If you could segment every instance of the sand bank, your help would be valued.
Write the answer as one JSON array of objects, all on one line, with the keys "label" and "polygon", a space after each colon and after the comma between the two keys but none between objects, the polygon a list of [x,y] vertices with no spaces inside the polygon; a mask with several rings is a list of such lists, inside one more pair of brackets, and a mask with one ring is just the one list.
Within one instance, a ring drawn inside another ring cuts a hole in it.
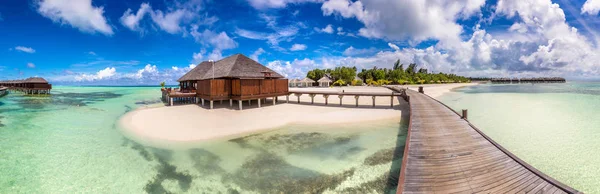
[{"label": "sand bank", "polygon": [[[144,107],[124,115],[119,122],[124,134],[133,139],[148,144],[171,142],[199,142],[214,139],[231,138],[261,131],[272,129],[290,124],[315,124],[315,125],[374,121],[401,118],[402,112],[408,110],[407,103],[399,98],[394,99],[394,108],[390,107],[390,97],[381,97],[376,99],[376,107],[372,107],[372,99],[368,97],[359,98],[359,108],[355,108],[355,100],[353,96],[343,97],[342,106],[339,106],[339,100],[336,95],[329,97],[329,105],[324,105],[325,99],[321,96],[315,96],[315,104],[310,105],[310,97],[306,95],[301,96],[299,105],[296,96],[291,95],[289,103],[285,103],[285,96],[279,97],[278,105],[273,105],[270,99],[265,102],[261,108],[257,108],[257,100],[252,101],[252,106],[245,100],[243,112],[236,110],[238,101],[234,101],[234,106],[230,109],[228,101],[216,102],[213,110],[193,104],[168,107]],[[294,88],[293,90],[328,91],[365,92],[392,92],[384,87],[339,87],[337,88]],[[430,94],[435,97],[449,91],[453,88],[465,86],[468,84],[447,84],[443,85],[426,86],[426,93]]]}]

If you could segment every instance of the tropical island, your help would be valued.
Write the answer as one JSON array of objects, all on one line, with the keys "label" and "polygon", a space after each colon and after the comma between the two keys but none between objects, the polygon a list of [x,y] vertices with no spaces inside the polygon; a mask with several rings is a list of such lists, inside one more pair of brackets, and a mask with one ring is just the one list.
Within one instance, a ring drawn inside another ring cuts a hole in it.
[{"label": "tropical island", "polygon": [[470,83],[471,79],[453,74],[440,73],[429,73],[427,68],[418,68],[416,63],[409,64],[405,69],[403,63],[402,65],[398,59],[393,65],[393,69],[381,68],[375,66],[371,69],[362,69],[358,73],[356,67],[337,67],[333,69],[315,69],[308,71],[306,77],[313,80],[317,80],[327,75],[333,82],[332,86],[344,86],[346,85],[359,86],[364,84],[372,86],[378,86],[392,84],[410,85],[419,84],[430,84],[453,83]]}]

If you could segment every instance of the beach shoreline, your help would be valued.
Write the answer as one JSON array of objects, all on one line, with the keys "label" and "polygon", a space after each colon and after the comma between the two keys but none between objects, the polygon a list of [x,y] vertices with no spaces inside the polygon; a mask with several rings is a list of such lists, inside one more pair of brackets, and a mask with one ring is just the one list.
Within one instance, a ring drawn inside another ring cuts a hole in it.
[{"label": "beach shoreline", "polygon": [[[118,124],[122,134],[131,139],[143,144],[158,147],[182,147],[226,139],[230,139],[277,129],[291,124],[310,125],[327,125],[346,124],[366,122],[374,122],[395,119],[400,123],[403,112],[408,114],[408,104],[400,98],[394,98],[394,108],[390,107],[390,97],[384,97],[376,98],[376,106],[372,108],[372,99],[368,97],[359,98],[359,107],[355,108],[355,98],[350,96],[343,98],[341,107],[337,97],[329,97],[329,104],[325,105],[325,99],[318,94],[314,99],[314,104],[310,104],[311,100],[307,95],[302,95],[298,105],[296,96],[290,95],[290,103],[285,103],[285,96],[280,96],[276,106],[269,98],[259,109],[255,99],[250,107],[245,100],[243,112],[236,110],[237,101],[231,109],[228,101],[216,101],[213,111],[198,104],[193,104],[174,106],[157,106],[142,107],[127,113],[119,118]],[[322,91],[371,92],[392,92],[388,89],[383,87],[363,87],[309,88],[293,88],[297,90]],[[474,85],[476,84],[440,84],[438,85],[424,85],[426,94],[436,98],[454,88]],[[408,86],[408,88],[416,90],[417,86]]]}]

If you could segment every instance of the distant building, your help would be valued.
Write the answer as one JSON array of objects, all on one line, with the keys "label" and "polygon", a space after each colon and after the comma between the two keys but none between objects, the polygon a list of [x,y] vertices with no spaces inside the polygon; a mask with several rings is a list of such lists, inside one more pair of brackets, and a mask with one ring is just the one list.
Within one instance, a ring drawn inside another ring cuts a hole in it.
[{"label": "distant building", "polygon": [[331,85],[333,82],[330,76],[328,75],[330,74],[325,74],[324,76],[317,81],[318,82],[320,87],[327,87],[331,86]]}]

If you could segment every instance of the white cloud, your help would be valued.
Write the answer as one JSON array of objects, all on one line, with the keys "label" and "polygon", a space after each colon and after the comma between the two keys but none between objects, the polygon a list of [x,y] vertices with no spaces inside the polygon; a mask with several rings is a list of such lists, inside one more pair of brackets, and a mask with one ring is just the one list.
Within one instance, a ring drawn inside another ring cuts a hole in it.
[{"label": "white cloud", "polygon": [[23,52],[30,53],[34,53],[36,52],[35,49],[34,49],[30,47],[18,46],[13,49]]},{"label": "white cloud", "polygon": [[151,12],[151,17],[154,23],[158,25],[160,29],[161,29],[169,33],[173,34],[177,33],[181,31],[181,22],[185,19],[191,17],[191,13],[186,10],[179,9],[171,12],[165,13],[164,14],[161,10],[157,10],[153,12]]},{"label": "white cloud", "polygon": [[75,76],[75,81],[96,81],[110,78],[116,75],[117,73],[115,68],[113,67],[108,67],[104,69],[99,71],[94,74],[83,74]]},{"label": "white cloud", "polygon": [[581,14],[586,14],[595,16],[596,14],[597,16],[600,10],[600,0],[587,0],[584,4],[581,9]]},{"label": "white cloud", "polygon": [[27,62],[27,67],[30,68],[35,68],[36,67],[34,63],[29,62],[28,64]]},{"label": "white cloud", "polygon": [[320,2],[323,0],[247,0],[250,5],[256,9],[260,9],[277,8],[283,8],[287,6],[287,4],[296,4],[310,2]]},{"label": "white cloud", "polygon": [[250,58],[256,61],[259,61],[259,58],[258,58],[261,54],[265,53],[265,50],[262,48],[257,49],[251,56],[250,54]]},{"label": "white cloud", "polygon": [[431,39],[454,41],[459,41],[462,31],[462,27],[456,23],[457,19],[470,17],[479,12],[481,7],[485,4],[485,0],[432,1],[362,1],[336,0],[331,0],[324,2],[321,8],[325,16],[338,15],[344,18],[355,18],[365,25],[359,31],[359,35],[370,38],[383,38],[391,40],[404,40],[408,39],[417,43],[424,40]]},{"label": "white cloud", "polygon": [[[324,28],[323,29],[317,28],[315,26],[315,31],[319,32],[324,33],[332,34],[334,31],[334,30],[331,24],[329,24]],[[340,29],[339,27],[338,29]]]},{"label": "white cloud", "polygon": [[197,64],[203,61],[204,55],[206,54],[206,50],[205,49],[201,49],[201,51],[197,53],[193,53],[192,59],[192,63]]},{"label": "white cloud", "polygon": [[237,42],[235,41],[231,38],[224,32],[217,33],[209,30],[207,29],[202,32],[198,32],[198,26],[193,24],[190,34],[194,37],[197,42],[210,45],[213,46],[214,49],[223,50],[235,48],[238,46]]},{"label": "white cloud", "polygon": [[96,56],[97,54],[95,52],[91,51],[87,53],[90,55]]},{"label": "white cloud", "polygon": [[373,54],[377,52],[377,49],[373,48],[373,47],[366,49],[359,49],[355,48],[352,46],[351,46],[344,50],[343,55],[346,56],[357,56],[362,55]]},{"label": "white cloud", "polygon": [[153,10],[151,6],[147,3],[142,3],[139,9],[134,14],[133,10],[129,9],[124,12],[120,19],[121,24],[131,30],[134,31],[144,32],[144,28],[140,25],[146,14],[149,14],[155,28],[159,29],[171,34],[181,33],[186,37],[188,32],[184,26],[191,23],[195,25],[211,25],[218,20],[215,16],[208,17],[206,14],[202,15],[203,4],[203,0],[194,0],[192,1],[182,2],[176,1],[174,5],[167,7],[166,11],[160,10]]},{"label": "white cloud", "polygon": [[388,46],[393,49],[396,50],[400,50],[400,48],[396,45],[392,43],[388,43]]},{"label": "white cloud", "polygon": [[138,31],[142,29],[138,26],[140,22],[146,14],[152,12],[152,10],[149,4],[147,3],[141,3],[140,7],[136,13],[134,14],[132,10],[130,9],[127,10],[120,19],[121,24],[133,31]]},{"label": "white cloud", "polygon": [[104,11],[103,7],[94,7],[91,0],[41,0],[37,2],[37,11],[42,15],[50,19],[54,22],[63,24],[67,24],[82,31],[82,32],[93,33],[99,32],[105,35],[111,35],[114,33],[111,26],[108,24],[106,19],[103,15]]},{"label": "white cloud", "polygon": [[306,49],[307,47],[306,45],[302,44],[293,44],[291,48],[289,49],[292,51],[301,51]]},{"label": "white cloud", "polygon": [[126,78],[139,79],[159,76],[159,73],[157,68],[156,65],[147,64],[144,68],[139,70],[135,73],[127,74],[125,76]]}]

